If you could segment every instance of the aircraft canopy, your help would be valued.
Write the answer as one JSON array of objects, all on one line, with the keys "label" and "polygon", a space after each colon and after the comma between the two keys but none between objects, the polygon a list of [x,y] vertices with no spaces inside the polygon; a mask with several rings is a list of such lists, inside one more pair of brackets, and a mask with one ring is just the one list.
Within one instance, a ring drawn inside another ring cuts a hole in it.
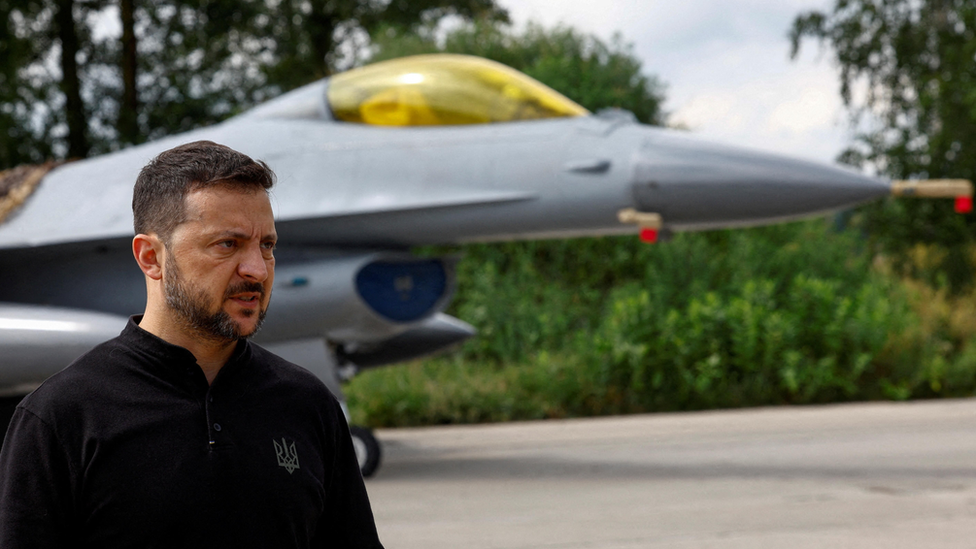
[{"label": "aircraft canopy", "polygon": [[373,64],[333,76],[329,81],[328,100],[335,119],[343,121],[388,126],[411,126],[477,124],[587,115],[588,111],[563,95],[520,72],[499,63],[478,57],[448,54],[436,54],[407,57]]}]

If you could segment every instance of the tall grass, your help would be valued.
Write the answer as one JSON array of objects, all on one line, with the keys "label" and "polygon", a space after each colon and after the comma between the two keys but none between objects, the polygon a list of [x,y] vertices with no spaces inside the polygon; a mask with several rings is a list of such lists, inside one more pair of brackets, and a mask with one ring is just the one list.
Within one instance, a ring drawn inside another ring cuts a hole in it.
[{"label": "tall grass", "polygon": [[976,384],[976,297],[947,297],[945,292],[900,277],[873,256],[855,231],[838,232],[824,219],[775,227],[677,235],[671,242],[649,246],[631,238],[605,238],[555,242],[525,242],[468,246],[459,268],[459,292],[450,312],[478,327],[480,334],[449,356],[365,373],[349,384],[347,393],[355,421],[376,426],[454,423],[797,403],[971,394]]}]

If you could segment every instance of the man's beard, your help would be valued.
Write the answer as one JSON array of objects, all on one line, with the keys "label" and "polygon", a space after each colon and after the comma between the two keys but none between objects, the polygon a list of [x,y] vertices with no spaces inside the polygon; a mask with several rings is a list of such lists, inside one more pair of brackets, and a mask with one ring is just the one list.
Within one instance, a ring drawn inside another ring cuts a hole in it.
[{"label": "man's beard", "polygon": [[[266,308],[259,310],[257,323],[251,332],[244,333],[241,325],[232,319],[222,306],[223,302],[236,294],[248,292],[259,293],[258,301],[263,300],[265,292],[263,286],[256,282],[240,282],[228,288],[219,304],[216,312],[210,312],[207,306],[209,298],[203,290],[195,291],[186,285],[174,257],[170,255],[164,278],[164,291],[167,304],[175,313],[183,326],[206,338],[217,341],[234,341],[254,335],[259,329],[266,315]],[[246,317],[255,314],[251,309],[242,312]]]}]

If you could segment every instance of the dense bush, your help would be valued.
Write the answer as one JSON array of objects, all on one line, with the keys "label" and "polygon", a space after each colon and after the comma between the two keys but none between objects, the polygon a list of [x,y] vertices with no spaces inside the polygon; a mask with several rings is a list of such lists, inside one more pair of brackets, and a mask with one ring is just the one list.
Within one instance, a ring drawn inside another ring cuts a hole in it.
[{"label": "dense bush", "polygon": [[776,227],[677,235],[671,242],[650,246],[626,237],[554,242],[522,242],[465,247],[459,270],[459,293],[450,312],[478,327],[480,334],[450,356],[366,373],[349,386],[348,396],[356,421],[374,425],[404,425],[485,421],[796,403],[969,394],[976,383],[976,299],[965,296],[949,301],[944,292],[900,278],[883,261],[874,260],[856,231],[836,232],[829,221],[817,220]]}]

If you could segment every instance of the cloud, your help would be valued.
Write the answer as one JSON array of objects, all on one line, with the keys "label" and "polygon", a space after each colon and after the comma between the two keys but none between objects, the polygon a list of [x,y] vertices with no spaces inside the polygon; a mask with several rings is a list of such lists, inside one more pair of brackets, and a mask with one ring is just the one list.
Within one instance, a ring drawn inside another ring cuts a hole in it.
[{"label": "cloud", "polygon": [[837,93],[832,71],[825,66],[799,66],[777,75],[769,75],[716,89],[685,90],[689,98],[676,105],[671,117],[671,124],[685,126],[702,136],[724,142],[831,163],[848,141],[842,106]]},{"label": "cloud", "polygon": [[658,76],[668,85],[666,109],[673,114],[670,122],[686,124],[703,137],[827,162],[831,162],[848,142],[839,95],[837,73],[825,59],[819,59],[816,47],[806,47],[797,61],[790,61],[787,33],[796,15],[814,9],[828,10],[832,4],[829,0],[696,0],[685,2],[654,0],[613,0],[601,3],[584,0],[501,0],[518,25],[531,18],[549,27],[561,22],[607,40],[617,30],[633,45],[635,53],[642,61],[646,73]]},{"label": "cloud", "polygon": [[799,133],[836,125],[840,103],[835,94],[829,93],[821,87],[803,88],[797,96],[782,100],[774,107],[767,119],[766,129],[771,132],[784,131]]},{"label": "cloud", "polygon": [[698,131],[705,127],[718,126],[731,130],[738,130],[745,121],[744,112],[741,103],[734,97],[726,93],[702,93],[693,97],[671,116],[670,123],[694,131]]}]

